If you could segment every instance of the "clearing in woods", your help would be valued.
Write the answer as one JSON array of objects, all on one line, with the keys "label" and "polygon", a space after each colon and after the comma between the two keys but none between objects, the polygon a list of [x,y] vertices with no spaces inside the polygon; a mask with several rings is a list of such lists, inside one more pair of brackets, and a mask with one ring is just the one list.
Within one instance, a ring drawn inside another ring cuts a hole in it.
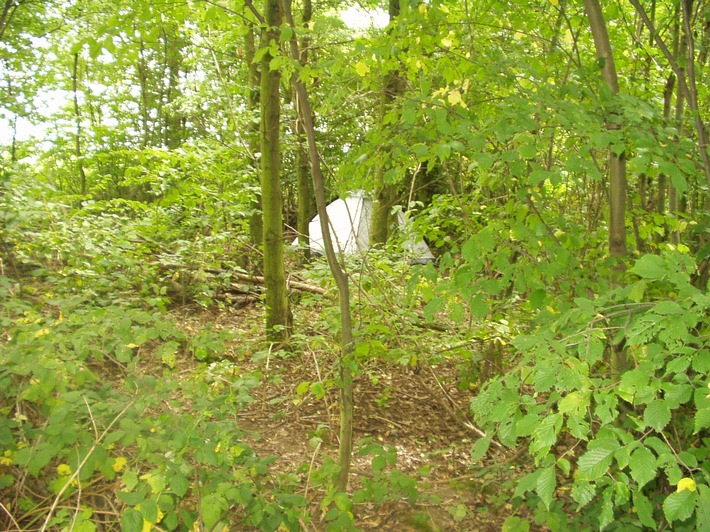
[{"label": "clearing in woods", "polygon": [[[471,463],[471,447],[478,436],[466,423],[468,407],[473,391],[458,389],[458,368],[453,364],[421,365],[417,370],[377,361],[366,363],[356,381],[354,437],[356,444],[349,490],[354,491],[373,481],[372,455],[358,453],[369,441],[396,453],[396,469],[417,481],[415,498],[401,494],[379,504],[369,503],[355,504],[355,525],[362,530],[389,530],[394,531],[499,530],[507,517],[529,513],[525,506],[515,508],[511,502],[515,481],[526,468],[514,451],[501,452],[492,448],[482,462]],[[252,391],[253,402],[238,412],[238,428],[247,432],[247,443],[259,457],[274,456],[271,474],[293,475],[308,501],[313,523],[304,528],[315,530],[325,529],[324,510],[318,505],[325,495],[323,487],[314,484],[315,472],[328,456],[335,460],[337,453],[338,413],[337,388],[334,384],[337,348],[254,355],[264,344],[260,334],[264,308],[258,304],[237,310],[209,311],[186,307],[175,310],[176,322],[197,324],[208,322],[237,334],[226,355],[246,373],[257,372],[263,375],[261,385]],[[316,309],[299,309],[296,315],[298,331],[317,321]],[[323,382],[325,393],[320,397],[299,390],[299,384]]]}]

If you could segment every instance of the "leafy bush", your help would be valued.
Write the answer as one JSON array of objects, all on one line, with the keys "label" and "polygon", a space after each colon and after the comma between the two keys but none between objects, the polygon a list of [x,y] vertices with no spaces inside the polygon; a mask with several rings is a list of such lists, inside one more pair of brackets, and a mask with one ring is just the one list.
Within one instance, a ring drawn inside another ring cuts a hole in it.
[{"label": "leafy bush", "polygon": [[[538,318],[539,328],[513,340],[519,356],[515,366],[503,376],[490,380],[470,405],[477,422],[490,434],[477,445],[479,452],[487,446],[494,434],[505,446],[514,447],[526,440],[537,469],[520,480],[515,496],[528,495],[534,507],[536,499],[542,520],[555,530],[575,526],[614,527],[633,526],[658,529],[663,522],[677,530],[703,530],[710,527],[710,465],[707,430],[710,426],[710,326],[708,319],[710,296],[690,283],[696,265],[690,257],[671,249],[660,255],[643,255],[629,271],[629,284],[591,299],[582,297],[543,310]],[[626,368],[613,362],[617,356],[626,358]],[[568,497],[560,488],[562,483],[572,488]]]}]

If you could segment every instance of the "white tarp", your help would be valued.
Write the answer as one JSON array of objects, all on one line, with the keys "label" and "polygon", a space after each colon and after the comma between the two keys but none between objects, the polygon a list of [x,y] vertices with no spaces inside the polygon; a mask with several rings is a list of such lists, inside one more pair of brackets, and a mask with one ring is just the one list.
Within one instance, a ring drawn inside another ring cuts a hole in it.
[{"label": "white tarp", "polygon": [[[356,191],[344,199],[338,199],[329,204],[326,209],[330,223],[330,232],[335,248],[345,254],[365,253],[369,247],[369,233],[372,214],[372,201],[361,191]],[[411,262],[426,262],[435,259],[425,242],[420,238],[404,235],[403,248],[410,256]],[[317,214],[309,224],[310,247],[312,252],[324,255],[324,245],[319,216]],[[400,212],[398,216],[400,230],[406,231],[408,226],[404,215]]]}]

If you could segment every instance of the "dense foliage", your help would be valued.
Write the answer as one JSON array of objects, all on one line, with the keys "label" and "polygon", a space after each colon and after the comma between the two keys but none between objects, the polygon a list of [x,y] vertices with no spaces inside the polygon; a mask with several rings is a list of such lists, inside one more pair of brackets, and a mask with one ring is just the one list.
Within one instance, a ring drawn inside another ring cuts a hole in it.
[{"label": "dense foliage", "polygon": [[[357,2],[379,15],[391,8],[388,26],[352,29],[368,15],[338,2],[318,3],[304,26],[282,25],[260,43],[262,1],[177,2],[92,0],[73,2],[7,2],[0,16],[0,156],[0,348],[0,523],[16,530],[178,530],[354,528],[362,505],[431,500],[416,479],[397,470],[397,451],[385,441],[361,440],[357,452],[370,457],[371,473],[348,493],[334,489],[339,467],[329,456],[316,464],[306,456],[298,474],[273,471],[274,456],[258,456],[238,418],[268,381],[286,378],[267,371],[274,358],[332,349],[341,337],[332,281],[321,257],[306,261],[297,250],[287,250],[286,271],[323,293],[290,293],[295,326],[288,350],[282,352],[265,342],[261,322],[239,332],[196,317],[199,313],[226,314],[238,303],[257,304],[263,294],[236,285],[238,277],[261,274],[259,171],[259,65],[281,73],[281,170],[284,228],[290,239],[298,222],[299,177],[306,145],[293,80],[307,87],[330,198],[359,188],[394,200],[391,211],[402,210],[437,255],[437,262],[412,268],[399,261],[396,233],[383,248],[343,261],[353,285],[354,357],[346,362],[357,377],[376,379],[372,364],[419,369],[453,363],[459,388],[470,393],[470,408],[458,418],[478,436],[471,446],[470,471],[516,462],[513,507],[498,525],[507,530],[529,530],[535,523],[556,530],[710,529],[710,296],[707,289],[710,254],[710,169],[707,142],[710,6],[705,0],[649,1],[601,5],[619,79],[618,94],[605,81],[584,5],[570,0]],[[627,254],[609,253],[611,154],[626,163],[622,202]],[[288,401],[325,400],[342,384],[331,367],[326,375],[301,377]],[[288,54],[292,36],[309,52],[297,61]],[[449,511],[457,522],[477,510],[456,504]],[[327,441],[318,428],[310,441],[316,453]],[[294,3],[296,15],[311,2]]]}]

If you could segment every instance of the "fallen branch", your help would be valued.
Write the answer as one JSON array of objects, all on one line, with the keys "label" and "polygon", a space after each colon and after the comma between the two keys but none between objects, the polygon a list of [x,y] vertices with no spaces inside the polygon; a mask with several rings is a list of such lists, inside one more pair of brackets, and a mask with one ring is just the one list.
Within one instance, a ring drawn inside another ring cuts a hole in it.
[{"label": "fallen branch", "polygon": [[[322,295],[326,295],[327,290],[321,287],[291,280],[287,280],[287,287],[297,290]],[[261,285],[264,285],[264,278],[260,276],[256,276],[252,275],[235,272],[220,272],[223,273],[229,273],[229,275],[243,282]]]}]

